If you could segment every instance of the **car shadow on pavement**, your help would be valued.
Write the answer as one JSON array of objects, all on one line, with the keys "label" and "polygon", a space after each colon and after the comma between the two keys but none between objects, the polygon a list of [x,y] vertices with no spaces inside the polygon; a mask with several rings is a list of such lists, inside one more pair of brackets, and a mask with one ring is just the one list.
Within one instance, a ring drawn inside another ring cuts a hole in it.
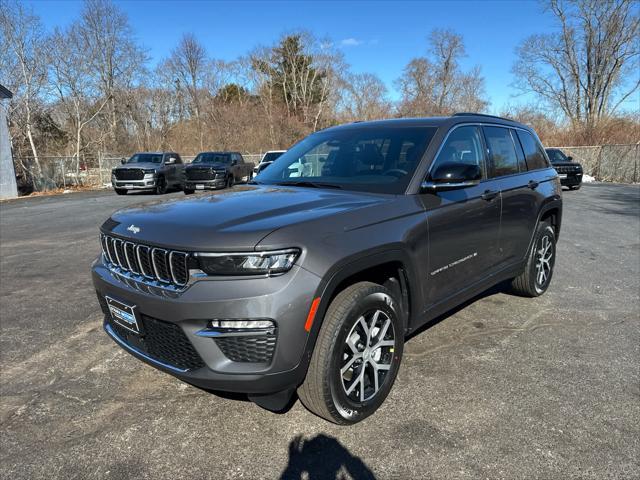
[{"label": "car shadow on pavement", "polygon": [[351,454],[336,438],[324,434],[320,434],[310,439],[305,439],[301,436],[296,436],[289,444],[289,458],[287,466],[280,476],[280,480],[339,480],[349,478],[355,480],[375,480],[375,476],[366,464],[358,457]]}]

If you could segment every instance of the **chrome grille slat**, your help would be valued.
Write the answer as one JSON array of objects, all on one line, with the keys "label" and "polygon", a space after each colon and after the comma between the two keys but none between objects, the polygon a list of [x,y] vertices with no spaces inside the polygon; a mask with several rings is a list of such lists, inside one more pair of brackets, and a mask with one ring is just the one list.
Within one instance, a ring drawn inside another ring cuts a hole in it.
[{"label": "chrome grille slat", "polygon": [[125,258],[130,271],[134,273],[139,274],[139,269],[136,260],[135,255],[133,259],[129,256],[129,247],[135,252],[135,244],[132,242],[124,242],[124,248]]},{"label": "chrome grille slat", "polygon": [[187,285],[189,278],[188,261],[189,253],[170,250],[149,246],[107,235],[101,233],[100,240],[104,262],[115,272],[125,277],[156,286],[163,284],[163,288],[178,290]]},{"label": "chrome grille slat", "polygon": [[[166,283],[171,283],[171,278],[169,278],[169,275],[163,275],[165,272],[169,274],[169,268],[167,268],[167,263],[168,251],[163,249],[157,248],[153,248],[151,251],[151,255],[152,263],[154,270],[156,278],[160,281]],[[160,259],[156,258],[160,255]]]}]

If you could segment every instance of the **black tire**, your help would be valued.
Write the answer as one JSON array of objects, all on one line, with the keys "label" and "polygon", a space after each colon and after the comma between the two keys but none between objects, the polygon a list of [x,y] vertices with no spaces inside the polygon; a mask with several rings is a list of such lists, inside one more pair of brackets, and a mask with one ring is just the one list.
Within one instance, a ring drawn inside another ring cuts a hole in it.
[{"label": "black tire", "polygon": [[125,195],[127,194],[127,190],[125,189],[116,189],[118,188],[114,189],[117,195]]},{"label": "black tire", "polygon": [[570,190],[579,190],[581,186],[582,185],[578,185],[576,186],[572,186],[571,185]]},{"label": "black tire", "polygon": [[161,176],[160,178],[159,176],[156,182],[155,194],[160,195],[162,195],[166,193],[168,188],[165,178]]},{"label": "black tire", "polygon": [[235,176],[231,175],[227,178],[226,187],[224,188],[231,188],[233,187],[235,182],[234,181],[234,177]]},{"label": "black tire", "polygon": [[[537,226],[532,245],[528,254],[526,266],[522,274],[512,280],[512,289],[515,294],[527,297],[536,297],[542,295],[547,289],[550,283],[552,277],[556,254],[556,241],[555,232],[552,226],[547,222],[541,222]],[[548,252],[550,252],[550,256],[547,261],[539,265],[544,250],[545,258]],[[545,274],[542,282],[539,267],[545,270]],[[550,243],[547,251],[546,248],[546,241]],[[548,264],[548,270],[544,267]]]},{"label": "black tire", "polygon": [[189,195],[194,193],[196,191],[192,189],[185,189],[187,188],[183,189],[185,195]]},{"label": "black tire", "polygon": [[[377,284],[366,282],[360,282],[349,287],[338,294],[329,306],[318,335],[306,378],[298,390],[299,397],[304,406],[313,413],[331,422],[344,425],[357,423],[375,412],[387,397],[398,373],[404,347],[404,326],[398,311],[399,307],[389,290]],[[360,336],[358,332],[363,332],[361,320],[364,316],[366,324],[375,325],[369,330],[377,332],[373,338]],[[362,345],[361,357],[357,360],[354,352]],[[369,349],[382,341],[390,345]],[[386,367],[379,370],[383,375],[378,374],[373,364]],[[378,377],[378,389],[375,388],[373,376]],[[361,344],[361,340],[366,341],[366,347]],[[386,328],[387,320],[391,321]],[[343,373],[343,368],[349,368]]]}]

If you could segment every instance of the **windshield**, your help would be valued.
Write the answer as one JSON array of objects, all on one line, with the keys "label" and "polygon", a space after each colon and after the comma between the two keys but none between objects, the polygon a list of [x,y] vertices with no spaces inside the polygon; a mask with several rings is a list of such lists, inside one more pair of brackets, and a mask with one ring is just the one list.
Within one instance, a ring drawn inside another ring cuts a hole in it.
[{"label": "windshield", "polygon": [[360,128],[350,128],[331,130],[310,135],[279,157],[271,166],[256,177],[256,184],[277,184],[335,188],[383,193],[403,194],[437,128],[433,127],[416,127],[388,126],[372,127],[364,126]]},{"label": "windshield", "polygon": [[126,163],[152,163],[161,164],[162,162],[163,154],[159,153],[160,154],[148,153],[139,153],[132,156]]},{"label": "windshield", "polygon": [[209,163],[230,164],[230,156],[229,154],[210,152],[204,152],[206,153],[201,153],[196,156],[196,158],[191,162],[195,164],[198,163]]},{"label": "windshield", "polygon": [[267,152],[262,159],[261,162],[270,162],[274,161],[281,156],[281,155],[286,152]]},{"label": "windshield", "polygon": [[568,162],[568,159],[561,150],[555,149],[547,149],[546,151],[549,158],[552,163]]}]

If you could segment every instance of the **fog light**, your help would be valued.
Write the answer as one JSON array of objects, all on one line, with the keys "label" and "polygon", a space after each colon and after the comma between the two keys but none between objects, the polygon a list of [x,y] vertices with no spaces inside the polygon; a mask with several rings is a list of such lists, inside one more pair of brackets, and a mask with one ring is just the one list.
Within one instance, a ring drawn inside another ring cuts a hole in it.
[{"label": "fog light", "polygon": [[212,320],[209,324],[209,328],[239,329],[257,329],[272,328],[275,326],[272,320]]}]

